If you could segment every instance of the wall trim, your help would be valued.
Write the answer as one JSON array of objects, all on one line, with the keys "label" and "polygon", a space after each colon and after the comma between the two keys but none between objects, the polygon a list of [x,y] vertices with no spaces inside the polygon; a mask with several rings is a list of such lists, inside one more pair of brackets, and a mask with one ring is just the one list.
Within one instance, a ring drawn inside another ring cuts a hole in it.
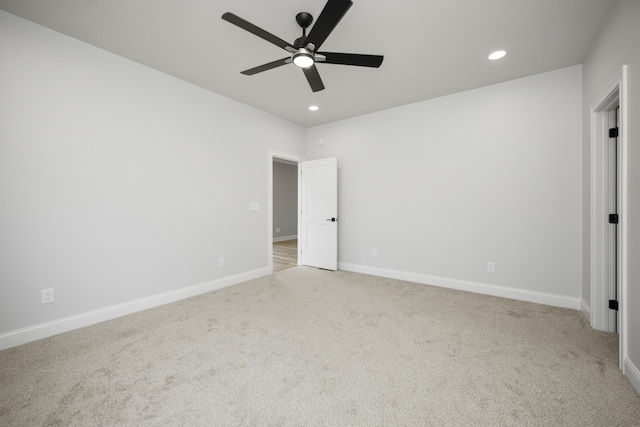
[{"label": "wall trim", "polygon": [[290,240],[295,240],[299,237],[296,235],[291,235],[289,236],[274,237],[273,239],[273,242],[287,241]]},{"label": "wall trim", "polygon": [[346,263],[339,263],[339,269],[359,273],[366,274],[395,279],[459,290],[500,297],[548,305],[558,307],[581,310],[581,299],[572,297],[513,288],[481,283],[440,277],[408,272],[378,268]]},{"label": "wall trim", "polygon": [[632,385],[638,394],[640,396],[640,371],[627,356],[624,359],[624,371],[625,375],[629,380]]},{"label": "wall trim", "polygon": [[0,334],[0,351],[9,348],[55,335],[138,312],[202,294],[268,275],[268,268],[263,268],[227,277],[180,289],[126,302],[32,326]]}]

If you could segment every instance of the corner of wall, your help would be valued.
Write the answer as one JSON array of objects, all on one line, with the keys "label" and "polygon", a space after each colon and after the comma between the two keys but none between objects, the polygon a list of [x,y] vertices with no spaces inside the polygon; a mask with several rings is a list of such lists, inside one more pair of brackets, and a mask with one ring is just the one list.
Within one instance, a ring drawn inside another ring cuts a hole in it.
[{"label": "corner of wall", "polygon": [[640,371],[632,362],[629,358],[625,358],[623,364],[623,371],[625,375],[629,380],[632,385],[638,394],[640,396]]}]

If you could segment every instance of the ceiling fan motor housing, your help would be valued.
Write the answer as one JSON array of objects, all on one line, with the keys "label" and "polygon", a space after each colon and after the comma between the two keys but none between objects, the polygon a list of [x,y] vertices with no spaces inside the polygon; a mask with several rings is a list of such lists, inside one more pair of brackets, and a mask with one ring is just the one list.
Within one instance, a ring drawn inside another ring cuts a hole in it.
[{"label": "ceiling fan motor housing", "polygon": [[305,45],[307,38],[308,37],[303,35],[295,40],[293,44],[294,49],[298,49],[304,46],[306,46]]}]

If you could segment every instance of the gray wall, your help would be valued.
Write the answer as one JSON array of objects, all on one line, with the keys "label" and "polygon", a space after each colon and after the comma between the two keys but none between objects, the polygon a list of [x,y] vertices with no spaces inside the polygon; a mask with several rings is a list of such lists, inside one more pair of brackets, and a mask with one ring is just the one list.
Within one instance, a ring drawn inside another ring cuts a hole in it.
[{"label": "gray wall", "polygon": [[[249,272],[266,274],[268,238],[267,209],[268,150],[272,149],[301,156],[305,153],[305,129],[270,115],[0,11],[0,259],[0,334],[93,311],[227,278],[232,281]],[[55,288],[55,303],[42,306],[40,299],[41,289]],[[248,209],[253,201],[261,204],[258,212]],[[218,267],[218,257],[225,257],[225,267]]]},{"label": "gray wall", "polygon": [[[634,365],[637,377],[636,381],[640,381],[640,340],[640,264],[636,261],[640,260],[640,49],[637,45],[640,41],[640,3],[636,0],[628,0],[617,3],[584,64],[583,109],[583,209],[584,218],[583,273],[584,278],[582,288],[585,299],[590,298],[590,245],[590,172],[590,108],[622,66],[628,63],[628,93],[627,142],[628,146],[627,159],[628,183],[628,293],[627,297],[628,317],[628,349],[626,363]],[[640,382],[636,382],[636,388],[640,390]]]},{"label": "gray wall", "polygon": [[[308,158],[338,157],[339,170],[339,260],[342,268],[542,302],[579,309],[581,301],[582,207],[582,163],[581,66],[568,68],[308,129]],[[495,273],[488,273],[486,269],[488,261],[495,262]]]},{"label": "gray wall", "polygon": [[274,161],[273,168],[273,237],[274,241],[285,240],[297,237],[297,225],[298,184],[297,165],[292,165]]}]

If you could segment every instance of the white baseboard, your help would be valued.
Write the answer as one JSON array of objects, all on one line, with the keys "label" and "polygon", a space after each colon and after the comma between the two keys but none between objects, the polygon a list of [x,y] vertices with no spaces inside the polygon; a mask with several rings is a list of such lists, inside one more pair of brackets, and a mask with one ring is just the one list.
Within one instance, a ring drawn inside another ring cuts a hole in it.
[{"label": "white baseboard", "polygon": [[8,332],[0,335],[0,350],[5,349],[87,326],[173,302],[216,290],[270,274],[267,268],[255,270],[168,292],[147,297],[91,311]]},{"label": "white baseboard", "polygon": [[623,363],[624,363],[623,371],[625,375],[629,380],[632,385],[640,396],[640,371],[626,356]]},{"label": "white baseboard", "polygon": [[358,265],[346,263],[339,263],[339,269],[343,270],[389,278],[454,289],[507,298],[578,310],[581,310],[581,299],[559,295],[499,286],[481,283],[465,281],[421,274]]},{"label": "white baseboard", "polygon": [[295,240],[299,237],[297,235],[293,235],[289,236],[273,237],[273,242],[287,241],[290,240]]}]

